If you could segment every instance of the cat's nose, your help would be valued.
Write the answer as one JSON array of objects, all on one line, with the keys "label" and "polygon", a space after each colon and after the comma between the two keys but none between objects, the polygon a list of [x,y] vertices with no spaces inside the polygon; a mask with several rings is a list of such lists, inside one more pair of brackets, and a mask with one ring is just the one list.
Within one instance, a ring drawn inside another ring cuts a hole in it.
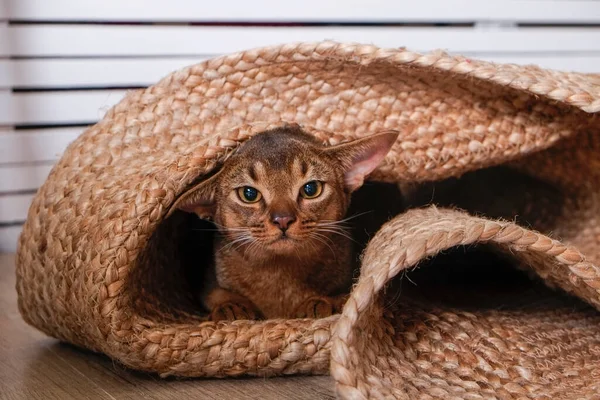
[{"label": "cat's nose", "polygon": [[296,219],[294,216],[288,215],[273,215],[272,218],[272,223],[279,227],[282,231],[286,231],[288,228]]}]

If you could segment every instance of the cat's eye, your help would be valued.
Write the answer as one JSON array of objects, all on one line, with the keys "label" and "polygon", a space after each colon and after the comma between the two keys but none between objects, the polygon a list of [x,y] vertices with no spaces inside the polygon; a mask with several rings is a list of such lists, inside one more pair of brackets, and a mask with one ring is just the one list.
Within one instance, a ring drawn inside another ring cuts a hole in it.
[{"label": "cat's eye", "polygon": [[303,198],[308,199],[312,199],[317,197],[322,194],[323,186],[322,182],[318,181],[311,181],[304,184],[300,191],[300,194]]},{"label": "cat's eye", "polygon": [[255,203],[262,199],[262,194],[256,189],[252,187],[248,186],[244,186],[237,189],[237,193],[240,199],[241,200],[246,203]]}]

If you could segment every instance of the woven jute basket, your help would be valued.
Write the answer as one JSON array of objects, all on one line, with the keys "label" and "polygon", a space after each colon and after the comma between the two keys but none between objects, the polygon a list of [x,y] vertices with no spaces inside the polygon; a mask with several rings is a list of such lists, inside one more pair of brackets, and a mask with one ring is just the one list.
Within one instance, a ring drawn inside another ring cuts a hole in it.
[{"label": "woven jute basket", "polygon": [[[594,263],[600,263],[600,118],[600,79],[593,75],[550,71],[531,66],[499,65],[440,53],[420,54],[400,49],[325,42],[264,48],[221,57],[177,71],[147,89],[133,91],[70,145],[33,201],[19,243],[17,261],[19,308],[26,321],[49,335],[108,356],[129,367],[166,376],[205,377],[332,373],[340,398],[547,399],[600,398],[600,272]],[[170,211],[174,202],[184,191],[216,169],[240,143],[257,133],[291,122],[332,144],[390,129],[400,131],[399,139],[371,180],[400,183],[406,197],[406,211],[386,223],[371,240],[363,254],[361,273],[341,314],[324,319],[210,322],[193,301],[193,275],[205,266],[211,250],[191,214]]]}]

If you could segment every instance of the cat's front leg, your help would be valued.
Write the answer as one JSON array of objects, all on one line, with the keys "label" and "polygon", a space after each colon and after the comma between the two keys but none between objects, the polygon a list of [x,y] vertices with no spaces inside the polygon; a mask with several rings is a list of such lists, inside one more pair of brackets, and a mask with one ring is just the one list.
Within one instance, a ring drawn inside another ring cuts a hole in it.
[{"label": "cat's front leg", "polygon": [[248,299],[241,295],[219,287],[212,290],[205,299],[205,303],[208,307],[210,311],[210,319],[214,321],[229,320],[236,320],[245,319],[251,320],[263,318],[258,308]]},{"label": "cat's front leg", "polygon": [[334,297],[322,296],[314,296],[310,297],[301,303],[295,310],[294,315],[297,318],[325,318],[340,312],[348,297],[348,293]]}]

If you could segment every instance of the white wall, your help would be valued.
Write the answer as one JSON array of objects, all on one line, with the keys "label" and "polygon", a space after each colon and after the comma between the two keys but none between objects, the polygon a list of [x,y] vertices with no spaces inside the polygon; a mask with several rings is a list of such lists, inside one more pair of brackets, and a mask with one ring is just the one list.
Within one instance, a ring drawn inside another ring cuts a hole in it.
[{"label": "white wall", "polygon": [[588,0],[347,0],[343,2],[327,0],[305,0],[298,2],[270,0],[211,2],[190,0],[0,0],[0,251],[13,251],[32,196],[68,143],[80,133],[85,125],[93,123],[130,88],[149,85],[171,71],[216,55],[261,46],[287,42],[331,39],[375,44],[386,47],[407,47],[421,52],[440,48],[474,57],[502,62],[540,65],[550,68],[600,73],[600,1]]}]

